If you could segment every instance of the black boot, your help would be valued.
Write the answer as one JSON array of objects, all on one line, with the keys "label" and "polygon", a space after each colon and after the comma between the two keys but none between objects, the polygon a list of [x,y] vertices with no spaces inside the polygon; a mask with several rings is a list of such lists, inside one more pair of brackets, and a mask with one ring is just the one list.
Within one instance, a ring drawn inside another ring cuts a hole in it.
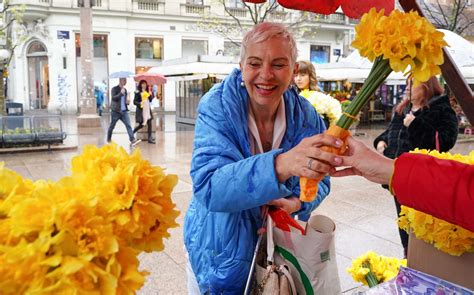
[{"label": "black boot", "polygon": [[148,143],[153,144],[155,144],[156,143],[152,136],[152,121],[151,119],[147,121],[147,126],[148,130],[147,128],[148,134]]}]

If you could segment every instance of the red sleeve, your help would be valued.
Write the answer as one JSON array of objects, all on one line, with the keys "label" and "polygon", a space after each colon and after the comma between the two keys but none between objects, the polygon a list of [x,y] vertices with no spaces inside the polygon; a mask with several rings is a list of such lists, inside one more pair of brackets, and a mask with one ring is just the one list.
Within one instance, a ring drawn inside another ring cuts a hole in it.
[{"label": "red sleeve", "polygon": [[395,171],[392,177],[392,189],[398,200],[401,204],[432,215],[436,217],[461,226],[473,232],[474,232],[474,165],[463,164],[455,161],[438,159],[427,155],[405,153],[398,158],[395,163]]}]

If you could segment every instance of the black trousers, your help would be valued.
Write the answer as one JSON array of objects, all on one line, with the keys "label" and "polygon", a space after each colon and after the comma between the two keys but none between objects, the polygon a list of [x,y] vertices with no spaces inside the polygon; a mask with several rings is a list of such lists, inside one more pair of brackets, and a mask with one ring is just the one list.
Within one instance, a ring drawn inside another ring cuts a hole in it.
[{"label": "black trousers", "polygon": [[[404,251],[405,256],[407,255],[408,245],[409,236],[407,232],[405,230],[398,228],[399,234]],[[397,196],[394,196],[394,200],[396,207],[397,215],[397,219],[400,215],[401,209],[401,205],[398,201],[396,197]],[[388,185],[382,185],[382,187],[388,190],[389,189]]]},{"label": "black trousers", "polygon": [[[408,247],[408,242],[409,238],[408,234],[405,230],[398,228],[400,237],[404,250],[405,255],[406,255]],[[401,205],[398,201],[394,195],[395,198],[394,199],[396,207],[398,218],[400,215],[401,209]]]},{"label": "black trousers", "polygon": [[[152,119],[148,119],[146,123],[147,125],[148,131],[147,129],[148,135],[148,140],[151,140],[152,138]],[[143,123],[139,123],[139,125],[134,128],[133,133],[135,133],[139,130],[144,127]]]}]

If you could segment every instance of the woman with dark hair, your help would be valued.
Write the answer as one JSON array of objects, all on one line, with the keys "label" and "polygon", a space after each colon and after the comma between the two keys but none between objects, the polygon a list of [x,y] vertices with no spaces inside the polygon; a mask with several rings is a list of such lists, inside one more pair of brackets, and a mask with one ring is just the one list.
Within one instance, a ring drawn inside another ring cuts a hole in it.
[{"label": "woman with dark hair", "polygon": [[320,92],[317,83],[316,71],[312,63],[307,61],[297,61],[298,69],[294,77],[294,82],[299,90],[299,94],[309,100],[319,114],[323,119],[327,129],[330,124],[334,124],[342,114],[341,106],[339,101],[330,96]]},{"label": "woman with dark hair", "polygon": [[134,103],[136,106],[136,123],[138,124],[133,131],[135,133],[139,130],[144,127],[144,122],[146,122],[148,130],[148,143],[155,144],[155,140],[153,139],[152,132],[152,126],[153,118],[151,108],[151,102],[153,97],[148,90],[148,85],[145,80],[141,80],[139,83],[135,92]]},{"label": "woman with dark hair", "polygon": [[[451,108],[448,96],[443,95],[444,90],[441,86],[436,77],[432,76],[427,82],[420,83],[418,86],[414,86],[410,78],[407,82],[405,97],[400,104],[396,106],[392,119],[386,131],[385,131],[374,140],[374,146],[379,152],[392,159],[398,158],[401,154],[412,150],[416,148],[433,150],[436,149],[441,152],[445,152],[451,149],[456,142],[458,130],[456,114]],[[406,254],[408,243],[408,234],[403,230],[399,230],[402,243]],[[401,208],[397,200],[395,199],[397,214],[400,214]]]}]

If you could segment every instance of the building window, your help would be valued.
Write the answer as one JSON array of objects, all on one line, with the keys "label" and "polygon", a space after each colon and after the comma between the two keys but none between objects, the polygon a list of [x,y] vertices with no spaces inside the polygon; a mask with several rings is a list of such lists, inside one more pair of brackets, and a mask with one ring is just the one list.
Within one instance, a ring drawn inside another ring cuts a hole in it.
[{"label": "building window", "polygon": [[241,44],[239,43],[227,41],[225,41],[224,44],[224,55],[227,56],[240,56],[240,50]]},{"label": "building window", "polygon": [[182,42],[182,57],[200,55],[207,55],[208,53],[208,41],[206,40],[187,40],[183,39]]},{"label": "building window", "polygon": [[94,35],[93,38],[93,45],[94,57],[107,57],[107,36],[101,35]]},{"label": "building window", "polygon": [[163,40],[156,38],[150,38],[136,37],[135,40],[135,53],[137,59],[156,59],[160,60],[163,59]]},{"label": "building window", "polygon": [[330,46],[311,45],[310,48],[310,61],[318,64],[329,63],[330,59]]},{"label": "building window", "polygon": [[[101,58],[107,57],[108,48],[107,39],[107,35],[103,35],[95,34],[93,36],[93,56],[96,57],[103,57]],[[79,57],[81,56],[80,39],[80,34],[76,32],[75,36],[76,56]]]},{"label": "building window", "polygon": [[33,42],[28,49],[28,54],[39,53],[46,53],[47,51],[43,44],[42,44],[39,42]]},{"label": "building window", "polygon": [[240,0],[227,0],[227,7],[234,8],[243,8],[244,6],[242,1]]}]

